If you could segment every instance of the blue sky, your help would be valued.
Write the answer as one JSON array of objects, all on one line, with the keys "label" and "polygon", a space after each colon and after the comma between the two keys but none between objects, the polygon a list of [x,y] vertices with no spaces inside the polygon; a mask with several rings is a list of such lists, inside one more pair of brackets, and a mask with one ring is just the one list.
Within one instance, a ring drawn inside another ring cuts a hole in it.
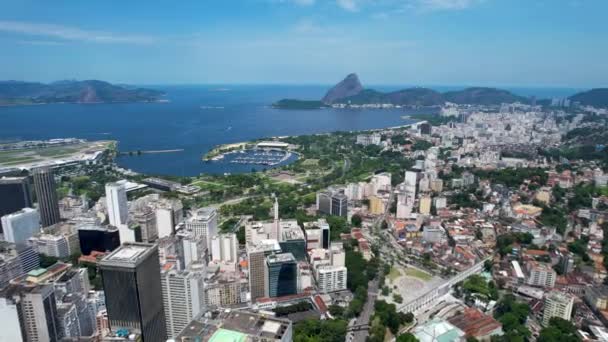
[{"label": "blue sky", "polygon": [[608,27],[605,23],[608,1],[604,0],[224,0],[135,1],[113,0],[96,1],[66,0],[60,1],[2,0],[0,15],[0,79],[47,81],[63,79],[95,79],[138,84],[235,83],[332,84],[351,72],[357,72],[365,84],[459,85],[586,87],[608,86]]}]

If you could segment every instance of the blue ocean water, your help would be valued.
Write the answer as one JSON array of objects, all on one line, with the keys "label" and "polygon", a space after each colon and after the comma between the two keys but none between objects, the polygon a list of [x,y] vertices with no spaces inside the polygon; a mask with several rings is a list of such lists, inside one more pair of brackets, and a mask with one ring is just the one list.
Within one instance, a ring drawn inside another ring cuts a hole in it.
[{"label": "blue ocean water", "polygon": [[187,176],[197,175],[201,173],[250,172],[252,165],[224,163],[204,163],[201,157],[216,145],[274,136],[294,135],[379,128],[408,124],[401,116],[410,113],[403,110],[281,110],[270,108],[269,104],[283,98],[320,99],[329,86],[315,86],[203,85],[197,86],[154,86],[166,92],[168,103],[94,104],[61,104],[9,107],[0,107],[0,140],[25,140],[75,137],[93,140],[112,139],[119,141],[119,149],[125,151],[148,150],[185,149],[181,152],[119,157],[117,161],[120,165],[138,172]]}]

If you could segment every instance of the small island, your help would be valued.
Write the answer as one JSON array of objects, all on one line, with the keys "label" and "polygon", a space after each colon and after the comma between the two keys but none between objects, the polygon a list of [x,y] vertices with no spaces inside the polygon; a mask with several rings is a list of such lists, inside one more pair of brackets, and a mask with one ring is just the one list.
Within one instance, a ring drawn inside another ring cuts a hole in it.
[{"label": "small island", "polygon": [[318,100],[309,100],[287,99],[283,99],[271,105],[273,108],[282,109],[306,110],[326,108],[330,106]]}]

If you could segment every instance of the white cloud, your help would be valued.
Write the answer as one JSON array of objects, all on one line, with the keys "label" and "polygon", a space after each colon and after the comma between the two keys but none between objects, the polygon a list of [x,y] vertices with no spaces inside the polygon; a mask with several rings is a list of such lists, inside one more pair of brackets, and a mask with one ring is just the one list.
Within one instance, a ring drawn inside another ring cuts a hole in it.
[{"label": "white cloud", "polygon": [[18,42],[20,43],[18,44],[24,45],[45,46],[53,46],[66,45],[64,44],[66,43],[52,40],[22,40]]},{"label": "white cloud", "polygon": [[359,10],[359,5],[357,1],[358,0],[336,0],[337,5],[345,10],[353,12],[355,12]]},{"label": "white cloud", "polygon": [[419,10],[424,11],[435,11],[458,10],[463,10],[471,7],[480,3],[485,0],[414,0],[412,3],[413,6]]},{"label": "white cloud", "polygon": [[316,2],[316,0],[269,0],[270,3],[281,4],[294,4],[300,6],[311,6],[315,4]]},{"label": "white cloud", "polygon": [[315,4],[315,0],[291,0],[296,4],[302,6],[310,6]]},{"label": "white cloud", "polygon": [[154,37],[139,35],[120,34],[98,31],[91,31],[78,28],[60,25],[28,22],[12,21],[4,21],[0,20],[0,32],[4,32],[27,35],[28,36],[44,37],[72,41],[77,41],[112,44],[153,44],[158,40]]}]

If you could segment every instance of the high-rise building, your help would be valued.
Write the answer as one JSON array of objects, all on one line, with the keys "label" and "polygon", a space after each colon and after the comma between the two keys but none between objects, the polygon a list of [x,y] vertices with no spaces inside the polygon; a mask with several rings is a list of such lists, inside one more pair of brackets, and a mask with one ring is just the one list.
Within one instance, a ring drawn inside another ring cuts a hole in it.
[{"label": "high-rise building", "polygon": [[217,234],[218,227],[217,216],[217,209],[210,207],[202,208],[196,210],[192,216],[186,220],[185,226],[186,230],[194,232],[195,236],[200,236],[202,237],[207,250],[211,250],[211,238]]},{"label": "high-rise building", "polygon": [[528,276],[525,282],[529,285],[536,286],[553,288],[554,287],[557,275],[551,266],[547,264],[533,261],[529,261],[526,265],[527,266]]},{"label": "high-rise building", "polygon": [[106,256],[99,262],[105,295],[106,306],[110,327],[113,332],[122,329],[141,334],[144,342],[164,342],[167,338],[164,309],[162,295],[158,249],[156,244],[132,243],[126,243]]},{"label": "high-rise building", "polygon": [[163,300],[165,311],[165,319],[167,330],[167,334],[169,338],[174,338],[195,318],[204,312],[204,287],[205,269],[202,264],[198,264],[186,270],[177,270],[175,266],[164,268],[161,274],[161,283]]},{"label": "high-rise building", "polygon": [[544,304],[544,308],[542,318],[542,326],[548,326],[551,318],[556,317],[569,321],[571,317],[574,302],[574,298],[567,294],[560,292],[556,291],[552,291],[545,297]]},{"label": "high-rise building", "polygon": [[10,281],[23,275],[30,271],[39,267],[39,255],[33,250],[31,246],[25,245],[18,245],[4,241],[0,241],[0,289],[6,287]]},{"label": "high-rise building", "polygon": [[437,179],[431,180],[430,185],[431,190],[438,193],[442,191],[443,189],[443,180],[438,178]]},{"label": "high-rise building", "polygon": [[193,232],[181,230],[176,234],[177,240],[176,248],[181,268],[188,268],[191,264],[203,261],[205,258],[206,247],[202,236],[196,236]]},{"label": "high-rise building", "polygon": [[330,214],[331,212],[331,192],[327,191],[321,191],[316,194],[316,208],[318,212],[325,214]]},{"label": "high-rise building", "polygon": [[432,200],[430,196],[423,196],[420,198],[419,209],[420,214],[424,215],[428,215],[432,212],[431,211]]},{"label": "high-rise building", "polygon": [[80,250],[83,255],[90,255],[92,251],[105,252],[112,251],[120,246],[120,241],[118,229],[110,226],[104,227],[94,225],[78,226],[78,238],[80,246]]},{"label": "high-rise building", "polygon": [[332,242],[329,251],[330,255],[330,259],[331,265],[336,266],[345,266],[345,258],[346,256],[343,244],[342,242]]},{"label": "high-rise building", "polygon": [[136,222],[141,232],[141,236],[142,242],[152,243],[158,239],[157,220],[156,221],[157,216],[155,211],[152,210],[152,208],[147,207],[143,210],[139,210],[131,214],[132,221]]},{"label": "high-rise building", "polygon": [[0,293],[0,317],[2,317],[2,329],[0,329],[0,341],[21,341],[52,342],[59,341],[62,337],[53,286],[49,284],[12,284]]},{"label": "high-rise building", "polygon": [[406,171],[404,181],[405,186],[405,190],[409,193],[413,194],[414,198],[415,197],[417,188],[418,178],[418,173],[414,171]]},{"label": "high-rise building", "polygon": [[53,171],[49,168],[38,168],[33,171],[34,187],[37,196],[38,206],[42,226],[47,227],[55,224],[60,221],[60,214],[55,181]]},{"label": "high-rise building", "polygon": [[62,234],[55,235],[49,234],[42,234],[34,236],[28,239],[28,244],[32,246],[38,253],[48,256],[58,258],[66,258],[73,254],[77,252],[77,250],[73,249],[67,236]]},{"label": "high-rise building", "polygon": [[40,231],[40,217],[37,210],[30,208],[24,208],[16,212],[3,216],[0,220],[2,222],[2,226],[4,230],[4,239],[7,241],[18,244],[25,244],[29,238]]},{"label": "high-rise building", "polygon": [[281,253],[279,254],[272,254],[267,257],[267,263],[268,285],[267,297],[280,297],[290,295],[297,294],[298,284],[298,270],[297,261],[291,253]]},{"label": "high-rise building", "polygon": [[212,237],[211,261],[238,262],[237,252],[238,254],[238,240],[235,234],[219,234]]},{"label": "high-rise building", "polygon": [[559,266],[562,274],[567,274],[571,272],[574,268],[575,262],[573,255],[570,253],[564,253],[564,254],[560,256]]},{"label": "high-rise building", "polygon": [[299,261],[305,260],[307,256],[306,243],[306,238],[302,229],[296,220],[284,220],[279,223],[281,224],[279,244],[283,253],[290,253]]},{"label": "high-rise building", "polygon": [[330,215],[338,216],[347,217],[348,198],[347,197],[342,190],[331,188],[330,189],[323,191],[317,193],[316,205],[317,211],[323,214]]},{"label": "high-rise building", "polygon": [[317,222],[319,222],[319,226],[321,230],[321,247],[325,249],[328,249],[330,245],[330,239],[331,241],[330,232],[330,226],[325,219],[321,219]]},{"label": "high-rise building", "polygon": [[[0,180],[0,217],[20,210],[27,207],[33,207],[30,184],[27,177],[2,177]],[[0,221],[0,232],[3,232],[2,224]]]},{"label": "high-rise building", "polygon": [[159,194],[150,194],[136,199],[131,202],[129,206],[130,218],[138,224],[141,230],[142,241],[147,242],[153,242],[157,239],[166,237],[174,234],[175,228],[183,219],[183,205],[179,199],[169,199],[161,197]]},{"label": "high-rise building", "polygon": [[[128,211],[126,191],[124,184],[120,183],[109,183],[105,185],[106,202],[109,224],[120,229],[120,226],[127,224],[128,216]],[[121,242],[127,242],[126,240]]]},{"label": "high-rise building", "polygon": [[606,311],[608,308],[608,286],[603,285],[601,286],[589,286],[585,288],[585,295],[584,297],[586,302],[594,309],[600,311]]},{"label": "high-rise building", "polygon": [[331,197],[331,215],[338,216],[347,217],[348,205],[348,200],[346,196],[342,193],[334,193]]},{"label": "high-rise building", "polygon": [[380,215],[386,212],[385,202],[384,202],[383,198],[376,195],[374,195],[369,197],[369,213],[373,215]]},{"label": "high-rise building", "polygon": [[268,286],[268,281],[266,263],[266,257],[273,253],[280,253],[281,249],[280,246],[276,240],[264,240],[257,244],[252,244],[247,246],[249,273],[249,282],[251,297],[251,301],[255,303],[256,300],[260,298],[266,297]]},{"label": "high-rise building", "polygon": [[325,293],[338,291],[345,290],[347,285],[347,268],[343,266],[322,265],[316,268],[316,276],[319,289],[320,292]]},{"label": "high-rise building", "polygon": [[95,327],[95,318],[96,310],[90,306],[87,298],[90,286],[87,268],[74,268],[69,270],[59,277],[54,283],[55,294],[60,318],[62,321],[61,325],[64,337],[69,337],[90,336],[94,333]]},{"label": "high-rise building", "polygon": [[205,286],[205,305],[212,308],[233,306],[247,301],[248,285],[247,280],[241,277],[239,273],[235,272],[219,272],[206,279]]}]

